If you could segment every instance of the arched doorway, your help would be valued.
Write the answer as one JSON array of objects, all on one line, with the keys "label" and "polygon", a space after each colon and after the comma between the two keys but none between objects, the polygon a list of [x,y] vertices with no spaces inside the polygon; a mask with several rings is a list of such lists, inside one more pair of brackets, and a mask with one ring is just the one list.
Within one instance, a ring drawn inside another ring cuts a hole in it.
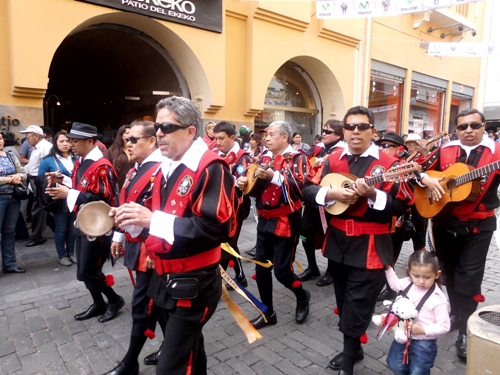
[{"label": "arched doorway", "polygon": [[282,120],[286,121],[291,125],[293,132],[297,132],[301,133],[304,143],[313,144],[316,130],[320,126],[322,120],[319,115],[319,111],[320,103],[318,91],[312,79],[302,67],[292,62],[285,62],[274,75],[269,84],[266,94],[264,109],[256,118],[255,123],[256,127],[260,128],[268,126],[272,121]]},{"label": "arched doorway", "polygon": [[158,43],[144,33],[125,26],[107,23],[103,23],[80,30],[68,36],[61,44],[55,53],[50,67],[48,88],[44,103],[45,123],[56,131],[66,128],[74,121],[84,122],[97,126],[103,137],[105,143],[111,142],[118,127],[136,119],[154,115],[154,105],[163,97],[174,95],[190,96],[187,84],[179,69],[167,51]]}]

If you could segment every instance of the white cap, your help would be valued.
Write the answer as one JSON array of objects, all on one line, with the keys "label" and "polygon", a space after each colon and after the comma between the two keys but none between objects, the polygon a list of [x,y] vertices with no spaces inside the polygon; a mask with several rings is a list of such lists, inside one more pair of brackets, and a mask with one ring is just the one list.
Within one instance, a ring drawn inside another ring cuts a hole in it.
[{"label": "white cap", "polygon": [[44,135],[43,131],[41,127],[36,125],[29,125],[27,129],[25,130],[20,131],[20,133],[24,133],[22,134],[29,133],[34,133],[40,135]]},{"label": "white cap", "polygon": [[415,133],[409,133],[405,141],[405,143],[412,142],[412,141],[415,142],[422,140],[421,136]]}]

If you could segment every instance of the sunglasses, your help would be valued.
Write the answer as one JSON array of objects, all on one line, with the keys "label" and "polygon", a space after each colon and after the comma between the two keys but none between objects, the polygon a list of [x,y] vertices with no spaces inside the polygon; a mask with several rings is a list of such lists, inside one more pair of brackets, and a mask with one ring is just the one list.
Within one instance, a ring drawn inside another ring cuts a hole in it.
[{"label": "sunglasses", "polygon": [[399,146],[392,144],[388,143],[384,143],[379,146],[380,147],[384,149],[391,148],[389,147],[393,147],[395,148]]},{"label": "sunglasses", "polygon": [[365,123],[361,123],[357,124],[353,123],[348,123],[350,124],[344,124],[343,128],[346,130],[350,131],[354,131],[356,128],[357,126],[358,130],[363,131],[370,129],[371,129],[375,126],[373,124]]},{"label": "sunglasses", "polygon": [[138,144],[136,143],[140,140],[139,139],[147,138],[151,138],[147,136],[142,136],[140,137],[133,137],[125,138],[126,142],[130,142],[132,144]]},{"label": "sunglasses", "polygon": [[464,131],[468,129],[469,126],[474,130],[480,129],[483,125],[483,123],[473,122],[471,123],[467,123],[461,124],[456,126],[456,129],[460,131]]},{"label": "sunglasses", "polygon": [[330,135],[334,133],[334,132],[333,130],[323,129],[322,132],[323,134]]},{"label": "sunglasses", "polygon": [[190,126],[185,126],[166,122],[164,123],[156,123],[154,124],[154,128],[156,132],[160,129],[164,134],[168,134],[176,131],[180,129],[185,129],[189,127]]}]

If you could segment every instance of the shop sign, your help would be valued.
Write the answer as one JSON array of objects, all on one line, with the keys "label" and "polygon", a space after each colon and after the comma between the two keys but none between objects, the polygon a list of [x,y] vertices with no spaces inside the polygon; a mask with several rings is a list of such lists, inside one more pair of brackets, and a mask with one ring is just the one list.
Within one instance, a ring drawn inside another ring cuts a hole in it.
[{"label": "shop sign", "polygon": [[222,0],[76,0],[83,2],[99,5],[111,8],[130,12],[185,25],[221,33],[222,31]]}]

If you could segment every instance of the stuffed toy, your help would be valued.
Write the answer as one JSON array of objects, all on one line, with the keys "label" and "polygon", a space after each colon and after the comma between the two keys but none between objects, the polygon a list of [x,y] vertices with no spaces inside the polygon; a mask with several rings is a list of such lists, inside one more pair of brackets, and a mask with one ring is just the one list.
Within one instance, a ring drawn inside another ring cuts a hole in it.
[{"label": "stuffed toy", "polygon": [[[407,342],[408,338],[407,331],[409,327],[409,322],[413,319],[417,317],[418,311],[408,298],[399,295],[389,308],[389,312],[387,314],[373,315],[372,322],[379,327],[379,331],[376,337],[380,340],[385,332],[390,328],[394,331],[395,339],[398,342],[403,344]],[[385,300],[384,305],[387,305]]]}]

